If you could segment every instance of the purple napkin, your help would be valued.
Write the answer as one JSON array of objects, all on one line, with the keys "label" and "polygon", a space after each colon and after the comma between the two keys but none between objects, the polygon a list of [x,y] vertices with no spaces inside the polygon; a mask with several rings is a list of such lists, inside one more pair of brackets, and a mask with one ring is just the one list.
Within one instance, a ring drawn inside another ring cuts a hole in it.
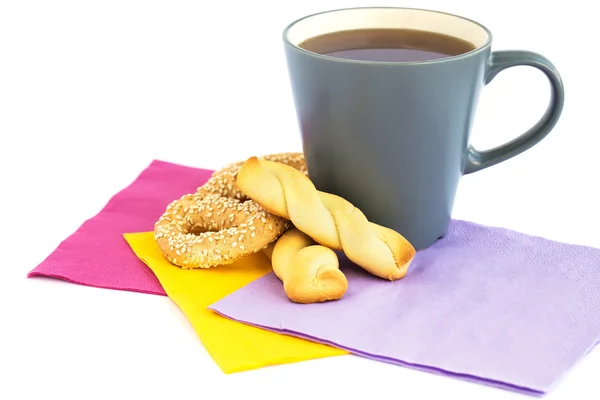
[{"label": "purple napkin", "polygon": [[418,253],[407,275],[402,281],[390,282],[376,278],[344,260],[342,267],[349,281],[348,293],[339,301],[319,304],[301,305],[290,302],[284,294],[281,282],[271,273],[212,305],[211,309],[229,318],[278,332],[306,338],[339,347],[368,358],[421,369],[535,395],[547,393],[558,380],[600,340],[600,249],[564,244],[499,228],[487,227],[464,221],[453,221],[446,237],[429,248]]}]

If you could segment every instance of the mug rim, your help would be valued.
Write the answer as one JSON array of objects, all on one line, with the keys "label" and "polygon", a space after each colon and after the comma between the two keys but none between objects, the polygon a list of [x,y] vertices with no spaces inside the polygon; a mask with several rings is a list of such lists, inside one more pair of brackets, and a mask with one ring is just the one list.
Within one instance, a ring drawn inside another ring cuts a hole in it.
[{"label": "mug rim", "polygon": [[[456,14],[439,10],[409,7],[379,6],[367,6],[363,7],[353,7],[333,9],[326,10],[306,15],[295,20],[287,24],[282,32],[282,38],[285,45],[290,46],[296,50],[311,56],[330,61],[346,63],[374,65],[394,65],[398,66],[405,65],[414,65],[437,64],[459,60],[476,55],[490,47],[493,39],[493,34],[486,26],[472,19]],[[289,37],[290,30],[299,23],[303,21],[316,16],[350,10],[403,10],[420,11],[440,14],[460,19],[476,25],[485,31],[487,38],[483,44],[468,52],[453,56],[449,56],[432,60],[399,62],[395,61],[373,61],[349,59],[330,56],[310,51],[298,46],[291,41]]]}]

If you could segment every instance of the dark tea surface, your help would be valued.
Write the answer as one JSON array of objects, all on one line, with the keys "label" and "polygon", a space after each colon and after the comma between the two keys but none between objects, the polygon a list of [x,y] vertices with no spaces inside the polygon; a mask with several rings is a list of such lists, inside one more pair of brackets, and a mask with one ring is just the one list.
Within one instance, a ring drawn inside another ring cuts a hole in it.
[{"label": "dark tea surface", "polygon": [[434,32],[406,29],[360,29],[334,32],[310,38],[299,44],[299,47],[312,52],[339,58],[367,61],[402,62],[426,61],[459,55],[474,50],[475,46],[470,42],[451,36]]}]

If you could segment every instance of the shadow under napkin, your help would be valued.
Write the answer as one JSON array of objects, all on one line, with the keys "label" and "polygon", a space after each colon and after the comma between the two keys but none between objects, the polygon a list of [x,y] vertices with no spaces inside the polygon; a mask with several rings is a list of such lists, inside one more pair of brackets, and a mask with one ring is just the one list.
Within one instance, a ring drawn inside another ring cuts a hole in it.
[{"label": "shadow under napkin", "polygon": [[222,370],[226,373],[238,372],[273,365],[290,363],[345,354],[349,352],[337,348],[303,339],[268,331],[227,319],[208,309],[209,305],[268,273],[272,270],[270,261],[262,252],[244,258],[230,265],[201,270],[184,270],[169,263],[161,254],[151,232],[126,234],[125,238],[135,253],[156,275],[170,299],[176,303],[191,323],[198,336],[211,356]]},{"label": "shadow under napkin", "polygon": [[288,301],[277,278],[270,273],[209,307],[229,318],[273,331],[330,344],[368,358],[412,367],[535,395],[547,393],[568,370],[600,340],[600,249],[564,244],[499,228],[487,227],[464,221],[453,221],[447,236],[417,255],[406,277],[396,282],[382,281],[349,264],[341,266],[349,280],[349,292],[339,301],[320,304],[300,305]]}]

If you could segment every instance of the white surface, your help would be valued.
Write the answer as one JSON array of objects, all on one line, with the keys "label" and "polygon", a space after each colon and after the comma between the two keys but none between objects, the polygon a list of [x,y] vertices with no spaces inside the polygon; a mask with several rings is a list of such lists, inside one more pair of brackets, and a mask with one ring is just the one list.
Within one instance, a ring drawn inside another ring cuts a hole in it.
[{"label": "white surface", "polygon": [[[1,245],[3,253],[0,298],[0,399],[138,399],[226,399],[254,394],[266,399],[338,398],[419,399],[431,398],[488,399],[518,399],[524,395],[349,356],[279,366],[232,375],[222,374],[200,343],[184,317],[167,298],[84,287],[47,279],[25,279],[26,275],[86,219],[96,214],[114,193],[127,186],[153,158],[210,168],[254,154],[299,149],[300,144],[281,45],[281,29],[295,18],[326,9],[362,5],[400,5],[433,8],[460,14],[488,25],[495,37],[494,48],[536,50],[555,62],[565,81],[567,97],[563,117],[553,133],[537,147],[510,161],[463,178],[459,190],[454,217],[503,226],[554,239],[600,247],[597,181],[600,169],[598,120],[597,29],[597,16],[580,0],[544,2],[506,0],[493,2],[443,1],[277,1],[121,1],[10,0],[0,3],[0,207],[3,212]],[[482,149],[502,142],[528,127],[541,115],[548,99],[548,85],[540,73],[522,67],[500,74],[482,95],[473,142]],[[600,399],[600,350],[596,349],[569,372],[548,399]]]}]

